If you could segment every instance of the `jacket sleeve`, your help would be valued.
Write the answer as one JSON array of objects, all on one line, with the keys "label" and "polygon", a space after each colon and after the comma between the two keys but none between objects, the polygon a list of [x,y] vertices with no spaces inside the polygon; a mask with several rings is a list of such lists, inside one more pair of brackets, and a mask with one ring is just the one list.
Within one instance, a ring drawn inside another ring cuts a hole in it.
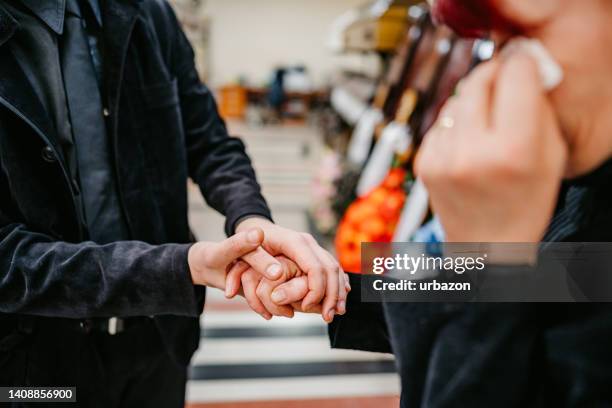
[{"label": "jacket sleeve", "polygon": [[392,354],[390,338],[383,308],[382,302],[362,302],[361,297],[363,288],[362,283],[363,275],[348,273],[351,286],[354,290],[349,292],[347,300],[347,314],[340,316],[336,316],[333,321],[328,327],[328,332],[331,348],[348,349]]},{"label": "jacket sleeve", "polygon": [[119,242],[103,246],[88,242],[76,244],[59,241],[50,236],[35,231],[18,221],[5,176],[0,171],[0,313],[10,313],[81,319],[90,317],[173,315],[198,316],[200,312],[197,306],[194,289],[187,263],[188,245],[169,245],[153,246],[139,242]]},{"label": "jacket sleeve", "polygon": [[201,82],[194,63],[194,54],[190,44],[182,31],[170,6],[166,4],[166,11],[174,40],[172,46],[172,64],[178,83],[180,101],[185,130],[188,155],[188,164],[190,176],[199,186],[208,204],[226,216],[226,234],[232,235],[237,221],[248,215],[258,215],[271,219],[270,210],[260,191],[255,173],[242,141],[229,135],[224,122],[218,112],[215,100],[210,90]]}]

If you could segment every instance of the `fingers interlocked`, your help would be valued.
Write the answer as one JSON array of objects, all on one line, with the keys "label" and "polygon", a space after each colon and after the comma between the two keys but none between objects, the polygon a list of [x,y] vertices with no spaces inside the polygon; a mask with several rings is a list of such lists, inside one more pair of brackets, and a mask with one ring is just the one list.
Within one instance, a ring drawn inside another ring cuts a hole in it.
[{"label": "fingers interlocked", "polygon": [[[226,297],[230,298],[240,294],[244,296],[250,308],[268,321],[274,316],[293,317],[296,311],[321,314],[326,322],[331,322],[336,314],[344,314],[346,310],[346,300],[350,287],[348,278],[332,255],[319,246],[309,234],[299,234],[301,248],[312,257],[307,263],[308,271],[301,270],[297,262],[282,254],[273,256],[261,247],[247,254],[228,268],[226,279]],[[278,268],[281,276],[270,277],[271,266]],[[289,247],[289,252],[296,253],[295,245]],[[306,261],[302,255],[301,262]]]}]

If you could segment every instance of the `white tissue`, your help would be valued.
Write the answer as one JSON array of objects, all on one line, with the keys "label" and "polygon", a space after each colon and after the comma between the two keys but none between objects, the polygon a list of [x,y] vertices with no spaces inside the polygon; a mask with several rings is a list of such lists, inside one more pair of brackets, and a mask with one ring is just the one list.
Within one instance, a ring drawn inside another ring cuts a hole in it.
[{"label": "white tissue", "polygon": [[539,71],[543,86],[546,91],[552,91],[562,82],[564,75],[562,68],[543,45],[540,41],[534,39],[530,39],[522,37],[518,37],[509,41],[505,46],[501,52],[502,57],[507,57],[518,52],[524,52],[534,58],[538,66]]}]

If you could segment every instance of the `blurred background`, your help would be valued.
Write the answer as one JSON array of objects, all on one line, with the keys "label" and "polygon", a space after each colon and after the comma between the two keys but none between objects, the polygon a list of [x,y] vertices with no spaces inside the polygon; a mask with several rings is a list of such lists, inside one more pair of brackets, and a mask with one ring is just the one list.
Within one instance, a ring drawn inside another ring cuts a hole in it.
[{"label": "blurred background", "polygon": [[[201,77],[217,97],[220,113],[226,120],[231,134],[244,139],[277,224],[312,234],[323,245],[336,254],[347,271],[358,272],[360,242],[406,240],[418,235],[420,240],[442,239],[428,207],[427,195],[410,173],[412,159],[422,136],[459,79],[478,58],[486,58],[491,44],[475,44],[456,39],[447,29],[432,26],[426,4],[408,0],[175,0],[171,1],[193,45]],[[189,407],[370,407],[382,408],[399,406],[399,381],[391,355],[345,350],[330,350],[326,326],[319,316],[301,315],[292,320],[277,318],[268,323],[248,309],[244,300],[227,301],[219,291],[210,291],[204,316],[201,346],[193,361],[188,389]],[[195,186],[190,187],[190,218],[198,239],[219,241],[224,238],[222,217],[206,206]]]}]

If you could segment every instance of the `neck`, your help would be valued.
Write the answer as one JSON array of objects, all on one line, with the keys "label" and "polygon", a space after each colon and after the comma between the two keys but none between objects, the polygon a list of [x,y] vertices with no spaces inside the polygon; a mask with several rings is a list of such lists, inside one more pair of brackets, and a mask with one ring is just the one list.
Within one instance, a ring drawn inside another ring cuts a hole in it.
[{"label": "neck", "polygon": [[549,95],[569,146],[570,156],[567,172],[568,177],[576,177],[592,171],[612,156],[612,56],[606,51],[612,48],[612,7],[608,1],[591,0],[587,1],[565,1],[564,6],[548,23],[532,31],[529,35],[538,39],[542,42],[564,69],[564,82]]}]

